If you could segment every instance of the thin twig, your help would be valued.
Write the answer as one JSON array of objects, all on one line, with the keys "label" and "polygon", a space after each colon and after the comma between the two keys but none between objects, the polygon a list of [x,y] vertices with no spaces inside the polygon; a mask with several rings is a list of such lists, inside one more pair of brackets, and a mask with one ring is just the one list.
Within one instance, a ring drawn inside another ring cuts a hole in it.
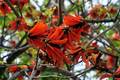
[{"label": "thin twig", "polygon": [[108,6],[111,2],[113,0],[108,0],[108,2],[106,6]]},{"label": "thin twig", "polygon": [[0,38],[0,45],[3,46],[4,34],[5,25],[6,21],[5,23],[6,19],[6,16],[2,17],[4,18],[4,21],[2,29],[2,34]]},{"label": "thin twig", "polygon": [[74,76],[77,76],[82,75],[92,70],[93,70],[94,67],[90,67],[92,68],[89,68],[80,73],[76,75]]},{"label": "thin twig", "polygon": [[114,25],[111,27],[110,27],[102,32],[103,33],[98,34],[97,36],[93,38],[87,43],[86,42],[85,48],[87,48],[93,40],[97,39],[98,37],[104,34],[113,28],[119,21],[116,21]]},{"label": "thin twig", "polygon": [[25,33],[25,34],[21,39],[16,46],[16,48],[19,47],[26,37],[27,35],[27,33]]},{"label": "thin twig", "polygon": [[14,58],[15,59],[25,51],[31,46],[28,45],[26,45],[20,48],[16,49],[14,49],[14,50],[11,54],[7,59],[7,61],[6,59],[7,63],[9,63],[10,64],[13,60],[14,62]]},{"label": "thin twig", "polygon": [[39,55],[39,50],[40,50],[39,48],[37,54],[36,59],[36,63],[34,67],[30,76],[29,80],[33,80],[34,77],[37,72],[38,65]]},{"label": "thin twig", "polygon": [[21,16],[22,18],[22,13],[20,7],[20,0],[17,0],[17,6]]},{"label": "thin twig", "polygon": [[102,23],[102,22],[106,23],[111,22],[115,22],[117,20],[113,19],[109,19],[99,20],[92,20],[86,19],[85,18],[86,22],[91,23]]},{"label": "thin twig", "polygon": [[58,25],[62,24],[63,20],[62,11],[62,5],[63,1],[62,3],[63,0],[58,0],[58,5],[59,3],[58,8],[58,14],[59,18]]},{"label": "thin twig", "polygon": [[76,4],[71,0],[68,1],[73,5]]},{"label": "thin twig", "polygon": [[74,80],[79,80],[78,77],[75,76],[75,74],[69,71],[62,69],[59,68],[55,66],[53,66],[46,64],[41,64],[39,68],[37,69],[39,69],[43,66],[48,68],[55,72],[60,73],[63,75],[70,77]]},{"label": "thin twig", "polygon": [[21,70],[15,73],[9,78],[7,79],[9,80],[13,80],[14,79],[22,73],[28,70],[29,69],[24,69],[22,70]]}]

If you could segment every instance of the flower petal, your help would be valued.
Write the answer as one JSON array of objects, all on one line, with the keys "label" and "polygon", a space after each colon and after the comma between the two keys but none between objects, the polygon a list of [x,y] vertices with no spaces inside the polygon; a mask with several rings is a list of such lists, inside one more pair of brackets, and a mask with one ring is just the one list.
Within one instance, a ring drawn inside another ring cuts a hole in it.
[{"label": "flower petal", "polygon": [[65,16],[64,17],[64,24],[69,26],[73,26],[79,24],[82,18],[81,16],[75,16],[67,15]]},{"label": "flower petal", "polygon": [[40,22],[38,22],[29,32],[30,36],[39,36],[44,34],[44,32],[45,34],[48,29],[48,26],[42,21]]},{"label": "flower petal", "polygon": [[[55,29],[55,30],[52,34],[47,37],[50,39],[58,39],[63,35],[63,31],[62,28],[58,27],[56,28]],[[62,35],[61,36],[61,34],[62,34]]]},{"label": "flower petal", "polygon": [[59,44],[57,45],[61,44],[65,44],[67,42],[67,38],[65,38],[61,40],[51,40],[50,43],[55,44]]}]

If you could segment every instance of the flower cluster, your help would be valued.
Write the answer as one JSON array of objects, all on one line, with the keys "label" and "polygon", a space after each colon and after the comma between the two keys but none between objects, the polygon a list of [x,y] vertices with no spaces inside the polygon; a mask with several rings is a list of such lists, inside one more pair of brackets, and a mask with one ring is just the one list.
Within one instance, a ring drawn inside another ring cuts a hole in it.
[{"label": "flower cluster", "polygon": [[[43,21],[41,21],[35,24],[35,26],[31,29],[29,30],[28,35],[29,38],[28,39],[29,44],[31,44],[31,45],[40,49],[45,52],[52,61],[51,62],[56,65],[58,66],[62,66],[64,63],[71,64],[72,62],[69,57],[68,55],[73,55],[73,54],[78,52],[82,50],[81,49],[79,42],[80,44],[80,40],[81,36],[85,36],[85,34],[89,32],[90,27],[82,17],[80,16],[65,15],[64,17],[63,24],[59,25],[61,26],[52,27],[48,27],[46,23]],[[80,59],[80,56],[84,56],[82,57],[85,58],[85,55],[84,52],[81,52],[79,56]],[[86,61],[84,58],[84,62],[86,62]]]},{"label": "flower cluster", "polygon": [[89,17],[93,19],[103,19],[110,15],[111,16],[115,15],[117,11],[117,8],[116,8],[112,6],[113,7],[109,6],[105,7],[100,4],[97,4],[91,8],[88,13]]}]

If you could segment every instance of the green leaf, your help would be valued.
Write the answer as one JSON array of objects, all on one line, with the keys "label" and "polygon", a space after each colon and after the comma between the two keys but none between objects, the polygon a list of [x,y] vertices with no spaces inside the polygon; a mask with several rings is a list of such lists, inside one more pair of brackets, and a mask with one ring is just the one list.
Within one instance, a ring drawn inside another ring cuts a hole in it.
[{"label": "green leaf", "polygon": [[113,78],[109,78],[108,80],[113,80]]}]

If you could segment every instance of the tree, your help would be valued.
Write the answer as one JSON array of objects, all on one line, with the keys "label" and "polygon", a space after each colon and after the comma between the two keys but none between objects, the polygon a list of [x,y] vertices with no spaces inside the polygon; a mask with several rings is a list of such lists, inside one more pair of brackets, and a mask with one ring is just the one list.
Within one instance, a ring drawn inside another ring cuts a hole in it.
[{"label": "tree", "polygon": [[[97,2],[90,0],[43,0],[42,5],[39,4],[39,0],[0,0],[0,80],[80,80],[87,79],[87,73],[94,71],[95,74],[93,78],[102,80],[106,78],[110,80],[120,80],[120,59],[119,55],[120,51],[120,1],[113,2],[112,0],[104,0],[106,4],[103,4],[102,0],[96,0]],[[78,65],[82,63],[85,65],[80,66]],[[76,64],[79,70],[76,71]],[[80,67],[85,69],[79,69]]]}]

